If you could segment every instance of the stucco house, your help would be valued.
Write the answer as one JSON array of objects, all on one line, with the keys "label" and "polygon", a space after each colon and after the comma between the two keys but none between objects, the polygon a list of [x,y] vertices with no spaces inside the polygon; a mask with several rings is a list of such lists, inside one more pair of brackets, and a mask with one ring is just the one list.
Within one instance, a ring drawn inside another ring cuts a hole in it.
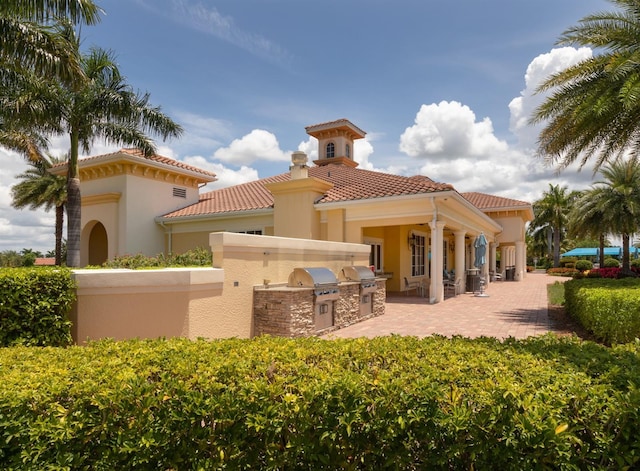
[{"label": "stucco house", "polygon": [[97,264],[111,257],[128,253],[156,254],[162,252],[180,253],[195,247],[208,247],[209,233],[221,231],[364,244],[371,246],[370,263],[378,274],[387,278],[387,291],[404,291],[408,283],[421,283],[433,303],[444,298],[444,272],[454,271],[459,290],[464,290],[468,274],[474,267],[474,239],[483,233],[489,243],[483,276],[488,280],[490,272],[500,271],[515,281],[521,281],[526,275],[525,224],[534,217],[530,203],[479,193],[460,193],[450,184],[436,182],[423,175],[407,177],[360,169],[353,159],[353,143],[366,134],[346,118],[306,127],[306,133],[318,139],[318,159],[311,164],[304,153],[294,151],[289,172],[230,187],[201,193],[199,188],[216,179],[214,174],[159,155],[146,159],[136,150],[125,149],[109,154],[82,159],[79,163],[82,198],[82,227],[81,260],[83,264]]}]

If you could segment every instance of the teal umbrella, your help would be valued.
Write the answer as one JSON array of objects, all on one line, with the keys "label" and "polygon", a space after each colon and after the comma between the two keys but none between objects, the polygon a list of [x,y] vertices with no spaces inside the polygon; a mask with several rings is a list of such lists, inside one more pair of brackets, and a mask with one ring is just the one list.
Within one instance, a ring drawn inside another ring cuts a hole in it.
[{"label": "teal umbrella", "polygon": [[487,242],[486,238],[482,232],[480,235],[476,237],[474,244],[475,250],[475,256],[474,267],[479,268],[486,264],[486,252]]}]

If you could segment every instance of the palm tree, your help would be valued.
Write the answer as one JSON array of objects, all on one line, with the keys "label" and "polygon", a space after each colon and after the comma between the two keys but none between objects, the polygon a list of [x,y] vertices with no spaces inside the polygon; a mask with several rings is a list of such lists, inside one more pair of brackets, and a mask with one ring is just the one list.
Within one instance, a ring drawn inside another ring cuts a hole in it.
[{"label": "palm tree", "polygon": [[[163,139],[179,136],[183,129],[149,102],[149,94],[138,95],[127,85],[116,64],[112,53],[94,47],[89,53],[80,57],[83,76],[71,84],[55,80],[45,80],[33,74],[14,75],[14,81],[7,83],[5,89],[6,103],[21,105],[0,107],[0,115],[8,121],[21,120],[25,123],[36,123],[38,128],[68,134],[70,142],[67,170],[67,265],[74,268],[80,265],[81,202],[78,163],[80,149],[88,153],[94,140],[101,138],[106,142],[137,147],[146,156],[153,155],[156,151],[154,142],[148,137],[149,133],[157,134]],[[79,39],[72,28],[67,28],[64,33],[73,37],[75,46],[79,51]]]},{"label": "palm tree", "polygon": [[640,49],[637,44],[640,33],[640,11],[637,0],[610,0],[620,7],[620,11],[599,13],[585,17],[577,25],[565,31],[557,44],[587,46],[605,51],[551,76],[539,88],[538,92],[555,91],[534,111],[532,123],[546,123],[539,136],[538,149],[549,163],[556,164],[562,170],[580,158],[580,167],[595,157],[594,173],[603,165],[628,152],[637,156],[640,149],[640,79]]},{"label": "palm tree", "polygon": [[61,22],[68,21],[72,24],[95,24],[100,21],[101,10],[93,0],[3,0],[0,4],[0,71],[5,70],[19,71],[30,70],[42,77],[53,76],[66,80],[75,81],[82,73],[78,56],[74,45],[67,36],[59,34]]},{"label": "palm tree", "polygon": [[626,275],[631,274],[629,257],[630,237],[637,232],[640,219],[640,162],[636,159],[617,160],[601,169],[603,180],[595,182],[588,194],[589,202],[587,209],[599,214],[602,218],[600,222],[603,229],[609,229],[615,233],[621,234],[623,243],[622,273]]},{"label": "palm tree", "polygon": [[582,192],[575,205],[569,215],[569,221],[568,232],[573,237],[593,237],[597,238],[599,247],[598,256],[599,267],[604,267],[604,250],[606,243],[606,234],[610,232],[612,228],[604,226],[605,216],[602,212],[599,202],[593,188]]},{"label": "palm tree", "polygon": [[560,259],[560,250],[561,244],[566,234],[568,221],[568,215],[573,203],[579,194],[578,192],[569,192],[567,187],[549,184],[549,190],[543,193],[543,198],[533,203],[534,214],[534,218],[529,227],[530,234],[535,238],[540,236],[540,232],[552,237],[552,244],[554,267],[558,267]]},{"label": "palm tree", "polygon": [[12,206],[19,209],[27,207],[34,209],[43,207],[47,211],[55,207],[55,265],[62,265],[62,238],[65,204],[67,199],[66,178],[50,173],[49,169],[54,165],[63,163],[68,160],[50,156],[38,161],[31,162],[29,169],[16,177],[22,181],[13,186],[11,190],[13,200]]},{"label": "palm tree", "polygon": [[[93,0],[3,0],[0,4],[0,88],[15,81],[15,76],[27,73],[46,78],[56,77],[69,83],[79,80],[83,75],[79,57],[75,43],[69,40],[69,35],[60,34],[72,25],[83,24],[92,25],[100,21],[101,10]],[[23,119],[8,120],[0,115],[0,146],[16,151],[33,161],[42,159],[41,149],[46,149],[48,142],[46,137],[48,129],[39,129],[37,123],[28,121],[30,114],[25,114]]]}]

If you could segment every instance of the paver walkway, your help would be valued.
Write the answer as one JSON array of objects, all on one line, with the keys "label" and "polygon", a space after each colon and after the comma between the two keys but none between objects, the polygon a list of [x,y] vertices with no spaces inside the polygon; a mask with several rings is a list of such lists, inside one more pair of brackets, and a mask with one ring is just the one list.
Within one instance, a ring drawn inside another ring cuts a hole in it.
[{"label": "paver walkway", "polygon": [[471,293],[461,294],[431,306],[426,298],[400,295],[388,296],[385,314],[327,334],[323,338],[338,338],[371,337],[395,334],[421,337],[436,334],[447,336],[459,335],[472,338],[487,336],[503,339],[509,337],[524,338],[545,333],[552,330],[547,307],[547,285],[555,282],[559,278],[549,276],[542,272],[527,273],[525,280],[521,282],[502,281],[491,283],[486,290],[487,297],[477,297]]}]

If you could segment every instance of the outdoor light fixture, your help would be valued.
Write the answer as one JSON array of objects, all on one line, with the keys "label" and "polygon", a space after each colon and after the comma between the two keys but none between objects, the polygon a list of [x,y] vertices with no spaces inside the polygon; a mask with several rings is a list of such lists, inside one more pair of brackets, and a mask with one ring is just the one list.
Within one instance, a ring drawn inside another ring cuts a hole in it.
[{"label": "outdoor light fixture", "polygon": [[416,235],[411,231],[409,232],[408,240],[408,244],[410,248],[414,247],[416,242]]}]

